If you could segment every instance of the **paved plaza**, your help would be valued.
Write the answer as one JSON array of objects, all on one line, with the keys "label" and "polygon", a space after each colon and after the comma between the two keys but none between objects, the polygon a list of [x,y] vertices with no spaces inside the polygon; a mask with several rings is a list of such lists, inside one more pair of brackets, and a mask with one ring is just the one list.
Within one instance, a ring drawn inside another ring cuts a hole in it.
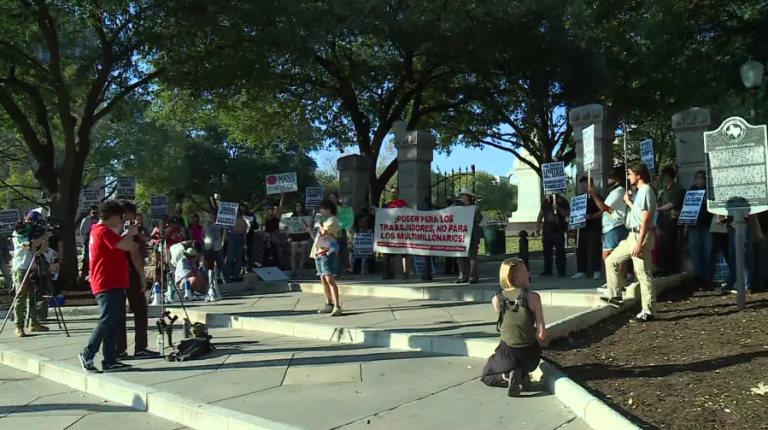
[{"label": "paved plaza", "polygon": [[[521,398],[508,398],[504,389],[487,388],[479,379],[486,360],[497,346],[496,315],[488,301],[499,288],[495,277],[499,261],[489,261],[481,264],[482,282],[476,285],[455,285],[450,277],[439,276],[428,284],[417,279],[384,281],[372,276],[344,276],[340,282],[344,313],[340,318],[315,313],[325,302],[312,278],[280,284],[257,282],[253,276],[233,287],[225,300],[215,303],[186,303],[190,319],[208,323],[216,350],[205,358],[183,363],[170,363],[159,359],[131,361],[132,370],[106,375],[83,375],[77,359],[97,319],[95,308],[73,309],[67,319],[72,337],[67,337],[51,323],[52,332],[17,340],[7,328],[0,336],[0,350],[4,362],[49,377],[70,387],[6,368],[52,388],[59,395],[76,400],[77,412],[69,416],[69,405],[51,428],[89,429],[89,422],[104,413],[132,414],[150,422],[145,428],[174,429],[189,427],[205,430],[266,428],[283,429],[485,429],[586,430],[591,428],[538,382],[526,387]],[[600,306],[595,288],[601,281],[532,277],[532,287],[542,295],[549,336],[561,336],[565,327],[573,331],[575,320],[599,318],[611,309]],[[16,429],[16,420],[28,420],[32,429],[38,418],[16,414],[32,401],[23,396],[13,401],[1,423]],[[118,401],[113,412],[99,398],[73,391],[72,386]],[[177,304],[168,308],[177,316],[185,316]],[[175,340],[181,338],[181,323],[176,323]],[[156,331],[150,332],[150,346],[155,345]],[[255,419],[259,426],[241,426]],[[540,261],[532,261],[534,274]],[[133,394],[123,401],[123,391]],[[138,412],[124,404],[150,413]]]}]

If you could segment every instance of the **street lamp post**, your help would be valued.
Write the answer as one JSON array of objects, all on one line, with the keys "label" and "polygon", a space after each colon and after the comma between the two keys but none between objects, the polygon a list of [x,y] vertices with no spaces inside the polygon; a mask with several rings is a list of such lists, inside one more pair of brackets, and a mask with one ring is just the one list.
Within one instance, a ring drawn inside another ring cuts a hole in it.
[{"label": "street lamp post", "polygon": [[757,61],[749,61],[741,66],[740,71],[741,78],[744,85],[751,93],[751,108],[750,121],[755,125],[757,118],[757,94],[760,87],[762,86],[764,73],[764,65]]}]

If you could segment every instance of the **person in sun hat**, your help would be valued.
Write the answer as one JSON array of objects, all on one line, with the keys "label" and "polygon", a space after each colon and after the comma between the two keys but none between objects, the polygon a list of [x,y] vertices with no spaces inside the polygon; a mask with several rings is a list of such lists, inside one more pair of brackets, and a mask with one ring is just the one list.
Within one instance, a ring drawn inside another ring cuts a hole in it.
[{"label": "person in sun hat", "polygon": [[[479,210],[475,210],[474,223],[467,257],[458,258],[459,277],[456,283],[469,283],[474,284],[479,282],[477,262],[479,242],[484,233],[480,223],[483,217]],[[475,206],[475,192],[468,188],[462,188],[459,194],[459,202],[456,203],[456,206]]]}]

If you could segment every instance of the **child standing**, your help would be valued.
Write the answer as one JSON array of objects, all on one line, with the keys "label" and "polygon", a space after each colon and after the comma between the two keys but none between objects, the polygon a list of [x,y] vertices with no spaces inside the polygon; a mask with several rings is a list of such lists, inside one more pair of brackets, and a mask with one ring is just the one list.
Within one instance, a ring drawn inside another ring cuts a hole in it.
[{"label": "child standing", "polygon": [[310,225],[306,225],[307,232],[314,236],[314,243],[309,257],[315,259],[317,273],[323,285],[326,305],[317,312],[320,314],[330,314],[330,316],[340,316],[342,311],[338,288],[334,277],[338,256],[338,247],[339,223],[337,217],[337,206],[330,200],[323,200],[319,206],[321,221],[317,228],[317,234]]},{"label": "child standing", "polygon": [[499,316],[497,328],[501,336],[499,345],[484,367],[481,379],[487,386],[507,387],[509,397],[515,397],[520,394],[523,375],[531,372],[538,367],[541,355],[540,341],[545,340],[545,324],[541,301],[538,294],[528,290],[529,280],[529,273],[522,260],[514,258],[505,260],[500,267],[499,277],[502,290],[493,297],[492,304]]}]

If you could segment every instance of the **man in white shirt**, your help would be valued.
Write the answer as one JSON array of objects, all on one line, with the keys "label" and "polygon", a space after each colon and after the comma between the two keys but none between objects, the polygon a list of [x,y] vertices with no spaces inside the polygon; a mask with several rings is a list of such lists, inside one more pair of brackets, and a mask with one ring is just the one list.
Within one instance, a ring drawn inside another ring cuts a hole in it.
[{"label": "man in white shirt", "polygon": [[642,311],[629,321],[633,323],[641,323],[655,319],[655,293],[653,289],[653,269],[652,252],[655,241],[655,235],[653,231],[653,215],[656,209],[656,199],[654,191],[648,184],[650,177],[646,166],[642,163],[635,163],[629,167],[627,176],[631,184],[637,186],[637,192],[633,203],[629,195],[625,193],[624,200],[630,210],[628,214],[630,231],[627,239],[621,242],[614,250],[606,260],[608,296],[600,298],[615,308],[620,308],[623,304],[621,294],[625,281],[621,273],[621,266],[631,259],[640,284],[642,303]]},{"label": "man in white shirt", "polygon": [[628,231],[625,225],[626,219],[627,206],[623,199],[626,192],[624,186],[625,173],[623,167],[615,167],[608,178],[609,192],[604,202],[597,193],[595,193],[592,187],[588,188],[587,193],[602,212],[602,258],[604,262],[620,242],[626,239],[628,235]]}]

